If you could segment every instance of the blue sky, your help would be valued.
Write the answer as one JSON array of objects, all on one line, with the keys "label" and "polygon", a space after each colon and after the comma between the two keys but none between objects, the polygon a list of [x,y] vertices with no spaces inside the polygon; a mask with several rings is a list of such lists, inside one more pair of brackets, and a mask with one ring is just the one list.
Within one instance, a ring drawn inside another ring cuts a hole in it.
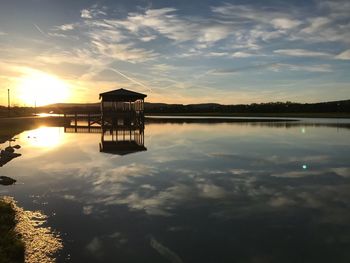
[{"label": "blue sky", "polygon": [[16,94],[20,79],[32,72],[39,72],[57,77],[68,85],[72,95],[65,101],[92,102],[98,101],[98,93],[116,88],[125,88],[147,93],[149,102],[183,103],[216,102],[227,104],[279,101],[311,102],[350,99],[350,1],[204,1],[150,1],[32,0],[0,0],[0,104],[6,104],[6,89],[11,88],[14,103],[21,105],[26,104]]}]

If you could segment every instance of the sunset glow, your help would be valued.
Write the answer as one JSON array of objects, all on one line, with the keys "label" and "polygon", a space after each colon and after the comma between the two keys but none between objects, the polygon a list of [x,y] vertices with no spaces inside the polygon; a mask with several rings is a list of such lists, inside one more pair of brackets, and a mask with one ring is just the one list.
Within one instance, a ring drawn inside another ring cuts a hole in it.
[{"label": "sunset glow", "polygon": [[[77,103],[96,103],[100,92],[121,88],[147,93],[147,102],[184,104],[201,103],[244,104],[283,101],[308,102],[336,101],[349,98],[350,38],[349,34],[350,16],[350,5],[348,0],[330,1],[324,0],[300,1],[240,1],[236,0],[220,1],[141,1],[120,0],[116,1],[100,1],[12,0],[1,2],[0,15],[0,105],[7,106],[7,90],[12,89],[12,104],[41,105],[54,102]],[[27,69],[44,73],[40,76],[22,76]],[[21,79],[21,94],[16,93],[17,79]],[[66,82],[69,86],[68,94]]]},{"label": "sunset glow", "polygon": [[45,73],[39,72],[31,72],[30,74],[26,75],[19,80],[18,89],[18,96],[21,102],[27,106],[40,106],[55,103],[61,102],[65,102],[68,98],[70,94],[69,88],[67,84],[63,81],[55,77]]}]

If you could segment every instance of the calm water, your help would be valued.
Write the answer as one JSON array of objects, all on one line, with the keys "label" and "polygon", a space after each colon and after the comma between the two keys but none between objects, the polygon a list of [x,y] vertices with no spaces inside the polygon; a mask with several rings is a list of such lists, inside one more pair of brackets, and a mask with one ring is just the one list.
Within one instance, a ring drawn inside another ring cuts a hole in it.
[{"label": "calm water", "polygon": [[44,127],[19,134],[15,143],[23,147],[17,151],[23,155],[0,168],[0,174],[16,178],[18,183],[12,186],[0,186],[0,194],[13,196],[25,209],[38,210],[49,216],[47,224],[60,233],[65,246],[58,256],[57,262],[294,262],[350,262],[350,128],[338,125],[336,119],[329,125],[323,125],[321,120],[315,125],[309,120],[304,124],[292,125],[278,124],[274,125],[237,123],[199,124],[164,123],[145,125],[145,144],[147,151],[121,156],[98,152],[101,135],[65,133],[62,127]]}]

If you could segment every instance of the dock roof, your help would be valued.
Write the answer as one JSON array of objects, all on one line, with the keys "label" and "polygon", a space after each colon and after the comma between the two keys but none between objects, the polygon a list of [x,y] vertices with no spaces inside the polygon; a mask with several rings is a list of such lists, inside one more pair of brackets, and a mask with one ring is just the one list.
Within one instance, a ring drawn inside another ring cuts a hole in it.
[{"label": "dock roof", "polygon": [[118,89],[106,92],[99,94],[99,96],[100,100],[102,97],[103,101],[133,101],[131,102],[141,99],[143,99],[148,96],[147,95],[129,90],[121,88],[122,89]]}]

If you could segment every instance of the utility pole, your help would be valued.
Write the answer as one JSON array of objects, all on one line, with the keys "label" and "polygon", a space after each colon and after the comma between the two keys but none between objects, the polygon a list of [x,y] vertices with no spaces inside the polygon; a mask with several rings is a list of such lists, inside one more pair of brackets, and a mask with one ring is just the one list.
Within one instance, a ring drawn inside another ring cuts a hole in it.
[{"label": "utility pole", "polygon": [[8,116],[10,116],[10,89],[8,89]]}]

